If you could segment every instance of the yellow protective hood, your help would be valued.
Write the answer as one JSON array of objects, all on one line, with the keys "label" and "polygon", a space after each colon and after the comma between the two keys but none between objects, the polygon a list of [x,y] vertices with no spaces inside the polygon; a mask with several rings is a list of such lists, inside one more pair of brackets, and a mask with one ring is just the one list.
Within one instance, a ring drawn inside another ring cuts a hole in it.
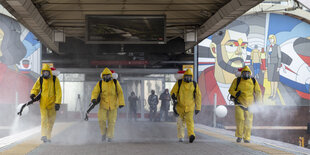
[{"label": "yellow protective hood", "polygon": [[191,69],[187,69],[185,73],[183,74],[185,75],[189,75],[193,76],[193,71],[192,73]]},{"label": "yellow protective hood", "polygon": [[51,78],[53,76],[52,72],[48,64],[43,64],[42,70],[41,71],[41,75],[43,75],[43,70],[48,70],[50,72]]},{"label": "yellow protective hood", "polygon": [[242,72],[247,71],[251,73],[251,71],[249,67],[247,66],[246,66],[242,69],[241,73],[242,75]]},{"label": "yellow protective hood", "polygon": [[103,78],[103,75],[110,74],[112,77],[112,72],[107,68],[105,68],[101,74],[101,78]]}]

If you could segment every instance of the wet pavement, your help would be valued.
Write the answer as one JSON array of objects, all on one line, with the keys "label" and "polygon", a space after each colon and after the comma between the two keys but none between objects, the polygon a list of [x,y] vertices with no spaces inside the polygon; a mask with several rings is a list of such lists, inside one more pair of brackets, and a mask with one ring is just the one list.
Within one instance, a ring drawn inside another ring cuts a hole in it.
[{"label": "wet pavement", "polygon": [[178,142],[176,130],[177,131],[175,122],[129,122],[121,120],[117,122],[115,129],[115,137],[112,142],[102,142],[100,132],[99,126],[97,121],[79,122],[75,122],[68,125],[68,123],[56,124],[52,143],[42,144],[39,140],[41,134],[37,134],[31,138],[13,146],[1,153],[6,154],[19,154],[17,153],[33,155],[41,154],[48,155],[87,155],[100,155],[153,155],[188,155],[192,154],[196,155],[215,154],[221,154],[225,155],[230,154],[247,155],[270,154],[300,154],[295,152],[289,151],[271,146],[267,146],[256,139],[253,144],[236,143],[235,139],[230,131],[211,128],[203,125],[196,125],[196,140],[192,144],[188,142],[187,137],[184,142]]}]

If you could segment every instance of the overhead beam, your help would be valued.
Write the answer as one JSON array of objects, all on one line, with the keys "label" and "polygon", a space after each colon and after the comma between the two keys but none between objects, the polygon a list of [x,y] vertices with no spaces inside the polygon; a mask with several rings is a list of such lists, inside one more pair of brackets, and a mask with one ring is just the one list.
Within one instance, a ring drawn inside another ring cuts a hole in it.
[{"label": "overhead beam", "polygon": [[[199,2],[197,3],[193,2],[189,2],[183,3],[175,2],[171,4],[174,5],[195,5],[199,6],[204,5],[217,5],[220,3],[216,2]],[[121,5],[124,3],[122,2],[94,2],[92,3],[80,1],[79,4],[84,5]],[[142,5],[168,5],[171,3],[162,3],[156,2],[154,3],[146,1],[141,1],[141,3],[130,2],[126,2],[126,5],[135,5],[133,6]],[[74,5],[78,3],[74,2],[58,2],[60,3],[54,2],[47,2],[49,3],[45,4],[46,6],[55,5]]]},{"label": "overhead beam", "polygon": [[[170,69],[151,69],[131,68],[110,68],[113,70],[117,73],[122,74],[176,74],[177,72],[179,70],[174,68]],[[104,68],[56,68],[62,73],[82,73],[86,74],[95,73],[100,73],[102,72]]]},{"label": "overhead beam", "polygon": [[231,0],[230,2],[225,5],[221,8],[203,24],[198,28],[197,33],[197,42],[195,43],[187,43],[185,46],[186,50],[198,44],[198,43],[206,38],[216,32],[230,23],[245,13],[250,9],[254,7],[263,1],[264,0]]},{"label": "overhead beam", "polygon": [[310,24],[310,12],[306,10],[302,9],[296,7],[294,3],[289,5],[274,4],[266,3],[260,3],[262,4],[258,5],[247,12],[245,13],[246,15],[250,14],[265,13],[271,13],[282,14],[296,18]]},{"label": "overhead beam", "polygon": [[[49,10],[45,10],[43,11],[48,13],[51,12],[79,12],[83,11],[90,12],[116,12],[120,11],[133,12],[161,12],[165,11],[170,12],[200,12],[203,10],[199,9],[190,9],[192,10],[186,9],[176,9],[172,10],[156,9],[136,9],[132,8],[134,9],[127,9],[123,10],[119,9],[111,10],[105,10],[83,9],[79,9],[81,10],[75,9],[66,9],[68,10],[60,9]],[[209,9],[208,11],[212,12],[213,11],[217,11],[214,9]]]},{"label": "overhead beam", "polygon": [[0,0],[0,3],[22,24],[33,33],[34,33],[37,38],[45,45],[52,50],[58,53],[59,51],[58,43],[54,42],[54,31],[48,26],[43,18],[40,14],[39,12],[33,4],[31,0]]}]

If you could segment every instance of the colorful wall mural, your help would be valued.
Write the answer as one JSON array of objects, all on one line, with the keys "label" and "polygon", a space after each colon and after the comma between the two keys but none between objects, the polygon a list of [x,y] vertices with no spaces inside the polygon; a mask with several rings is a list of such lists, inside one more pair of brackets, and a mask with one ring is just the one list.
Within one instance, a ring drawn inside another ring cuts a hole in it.
[{"label": "colorful wall mural", "polygon": [[29,94],[33,84],[39,75],[41,66],[40,64],[41,56],[40,43],[35,36],[24,27],[20,24],[14,19],[3,14],[0,14],[0,104],[14,104],[21,103],[25,102],[29,100]]},{"label": "colorful wall mural", "polygon": [[263,13],[259,14],[242,16],[203,41],[199,45],[199,84],[202,94],[202,103],[206,105],[214,103],[214,94],[217,94],[217,104],[224,105],[234,104],[228,100],[228,90],[237,73],[238,68],[244,67],[246,65],[251,68],[252,74],[258,81],[263,91],[264,99],[264,104],[271,105],[310,105],[310,40],[310,25],[302,21],[292,17],[284,15],[269,13]]}]

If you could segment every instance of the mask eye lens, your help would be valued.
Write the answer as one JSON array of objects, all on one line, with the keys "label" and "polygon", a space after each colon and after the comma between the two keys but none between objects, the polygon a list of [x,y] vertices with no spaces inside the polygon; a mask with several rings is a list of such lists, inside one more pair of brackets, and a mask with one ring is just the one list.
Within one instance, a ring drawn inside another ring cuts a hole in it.
[{"label": "mask eye lens", "polygon": [[49,73],[49,71],[45,71],[47,70],[43,71],[44,76],[45,75],[48,75]]},{"label": "mask eye lens", "polygon": [[246,71],[245,70],[242,74],[243,77],[246,78],[250,78],[251,74],[250,72]]},{"label": "mask eye lens", "polygon": [[105,74],[104,76],[103,74],[103,78],[105,81],[109,81],[111,79],[111,75],[109,74]]},{"label": "mask eye lens", "polygon": [[184,77],[184,81],[188,81],[186,82],[191,81],[192,76],[188,75],[185,75]]}]

